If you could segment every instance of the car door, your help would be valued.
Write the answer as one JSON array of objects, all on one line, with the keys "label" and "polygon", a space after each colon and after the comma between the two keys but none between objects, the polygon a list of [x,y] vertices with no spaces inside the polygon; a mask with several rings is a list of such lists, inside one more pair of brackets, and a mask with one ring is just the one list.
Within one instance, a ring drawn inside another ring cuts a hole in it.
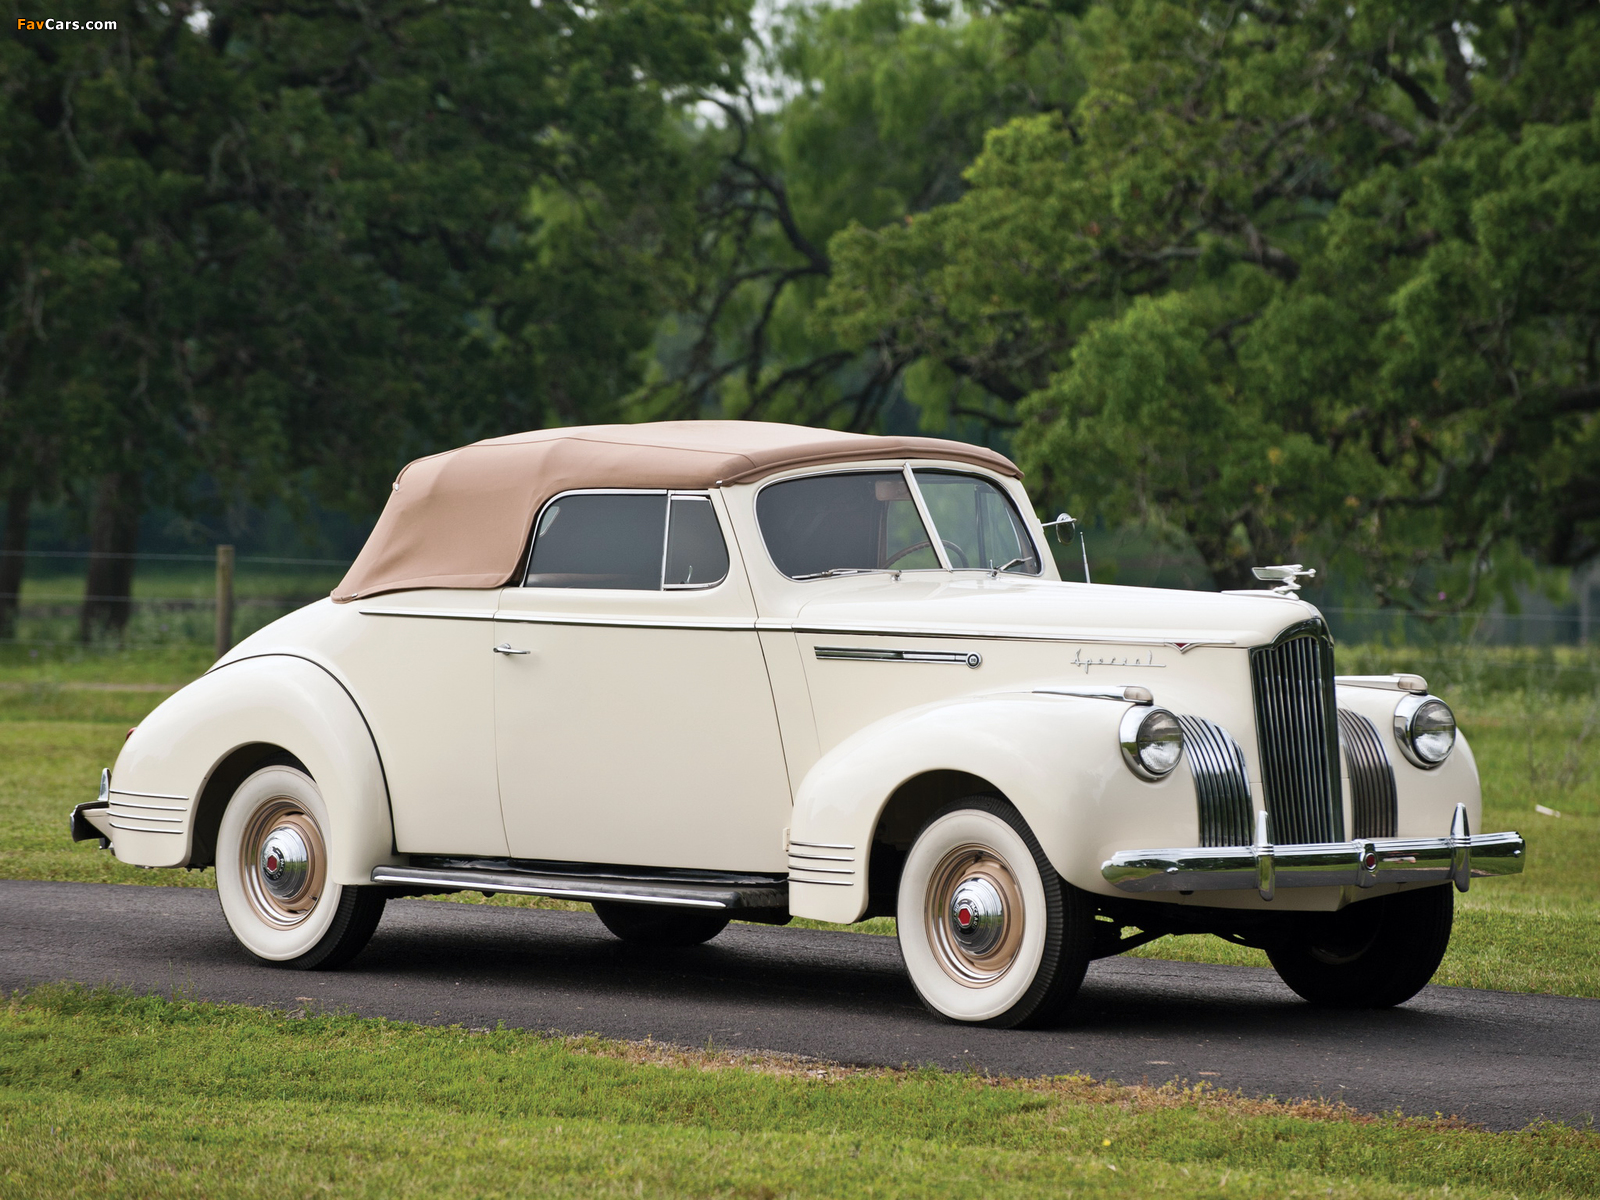
[{"label": "car door", "polygon": [[769,680],[754,624],[755,606],[742,570],[732,558],[716,500],[708,493],[596,490],[556,496],[539,515],[523,586],[502,590],[495,625],[495,723],[501,806],[511,855],[523,859],[726,870],[781,871],[791,801]]}]

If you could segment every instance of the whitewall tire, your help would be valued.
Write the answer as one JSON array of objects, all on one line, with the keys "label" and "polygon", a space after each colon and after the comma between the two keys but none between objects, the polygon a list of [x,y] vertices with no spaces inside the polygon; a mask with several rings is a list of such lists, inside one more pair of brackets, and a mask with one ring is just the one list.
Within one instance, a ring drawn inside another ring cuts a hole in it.
[{"label": "whitewall tire", "polygon": [[1090,957],[1093,911],[1081,894],[1059,878],[1017,810],[999,797],[976,796],[945,806],[927,822],[911,848],[901,875],[897,906],[898,937],[904,961],[918,995],[930,1010],[954,1021],[1004,1027],[1045,1024],[1052,1020],[1080,986]]},{"label": "whitewall tire", "polygon": [[381,917],[386,897],[382,889],[342,886],[327,880],[329,819],[321,793],[308,773],[292,765],[271,765],[256,771],[243,782],[228,803],[219,828],[216,859],[217,888],[225,917],[236,938],[253,956],[265,962],[302,969],[331,968],[344,964],[367,944]]}]

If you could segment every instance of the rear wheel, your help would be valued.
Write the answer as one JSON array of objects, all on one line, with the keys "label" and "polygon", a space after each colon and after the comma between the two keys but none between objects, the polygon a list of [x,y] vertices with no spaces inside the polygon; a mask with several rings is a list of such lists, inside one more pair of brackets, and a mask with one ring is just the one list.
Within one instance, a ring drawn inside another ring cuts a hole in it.
[{"label": "rear wheel", "polygon": [[1342,1008],[1387,1008],[1413,998],[1434,976],[1448,946],[1453,922],[1453,889],[1446,884],[1354,903],[1337,913],[1311,916],[1296,935],[1267,949],[1269,960],[1285,983],[1305,1000],[1320,1006]]},{"label": "rear wheel", "polygon": [[327,810],[316,784],[306,772],[289,765],[271,765],[255,772],[240,785],[225,810],[217,837],[217,888],[225,918],[238,941],[260,961],[298,969],[331,969],[346,963],[366,945],[381,919],[386,897],[382,889],[339,885],[328,881]]},{"label": "rear wheel", "polygon": [[975,796],[950,804],[934,815],[915,840],[902,871],[897,906],[898,938],[911,980],[926,1007],[953,1021],[1000,1027],[1040,1026],[1054,1019],[1079,988],[1091,956],[1093,908],[1079,891],[1058,877],[1028,826],[1010,804],[996,797]]},{"label": "rear wheel", "polygon": [[724,930],[732,918],[726,910],[687,908],[614,901],[594,901],[591,906],[604,925],[614,935],[626,942],[671,947],[683,947],[699,944],[714,938]]}]

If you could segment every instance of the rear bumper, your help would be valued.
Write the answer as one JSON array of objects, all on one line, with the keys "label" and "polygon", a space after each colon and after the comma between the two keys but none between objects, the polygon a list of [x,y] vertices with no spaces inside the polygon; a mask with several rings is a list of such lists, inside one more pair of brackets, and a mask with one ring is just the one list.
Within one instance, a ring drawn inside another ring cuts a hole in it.
[{"label": "rear bumper", "polygon": [[109,822],[109,769],[103,769],[101,778],[99,794],[96,800],[78,804],[72,811],[70,817],[70,832],[74,842],[99,839],[102,848],[109,846],[110,827]]},{"label": "rear bumper", "polygon": [[1117,853],[1102,865],[1102,876],[1120,890],[1133,893],[1255,890],[1268,901],[1279,888],[1374,886],[1380,883],[1451,883],[1466,892],[1472,879],[1520,873],[1525,863],[1525,840],[1515,832],[1470,835],[1464,806],[1458,806],[1449,837],[1364,839],[1335,843],[1273,845],[1267,840],[1265,814],[1259,814],[1257,843],[1250,846],[1149,849]]}]

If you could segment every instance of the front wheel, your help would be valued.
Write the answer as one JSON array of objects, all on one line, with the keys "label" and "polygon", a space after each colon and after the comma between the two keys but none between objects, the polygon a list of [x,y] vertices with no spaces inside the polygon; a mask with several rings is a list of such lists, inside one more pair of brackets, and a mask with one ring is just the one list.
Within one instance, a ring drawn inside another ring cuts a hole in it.
[{"label": "front wheel", "polygon": [[1453,921],[1453,888],[1443,885],[1357,902],[1338,912],[1308,917],[1302,933],[1268,947],[1268,957],[1282,980],[1303,999],[1319,1006],[1350,1009],[1394,1007],[1414,997],[1433,977],[1448,947]]},{"label": "front wheel", "polygon": [[943,807],[923,828],[909,852],[901,876],[897,906],[898,939],[911,981],[926,1007],[949,1020],[998,1027],[1041,1026],[1053,1020],[1080,987],[1091,956],[1093,909],[1081,892],[1059,878],[1028,826],[1010,804],[996,797],[974,796]]},{"label": "front wheel", "polygon": [[229,803],[219,827],[216,862],[217,888],[225,918],[238,941],[259,961],[297,969],[330,969],[343,965],[364,947],[380,922],[386,899],[383,889],[340,885],[327,880],[327,810],[316,784],[306,772],[288,765],[272,765],[256,771],[241,784]]}]

